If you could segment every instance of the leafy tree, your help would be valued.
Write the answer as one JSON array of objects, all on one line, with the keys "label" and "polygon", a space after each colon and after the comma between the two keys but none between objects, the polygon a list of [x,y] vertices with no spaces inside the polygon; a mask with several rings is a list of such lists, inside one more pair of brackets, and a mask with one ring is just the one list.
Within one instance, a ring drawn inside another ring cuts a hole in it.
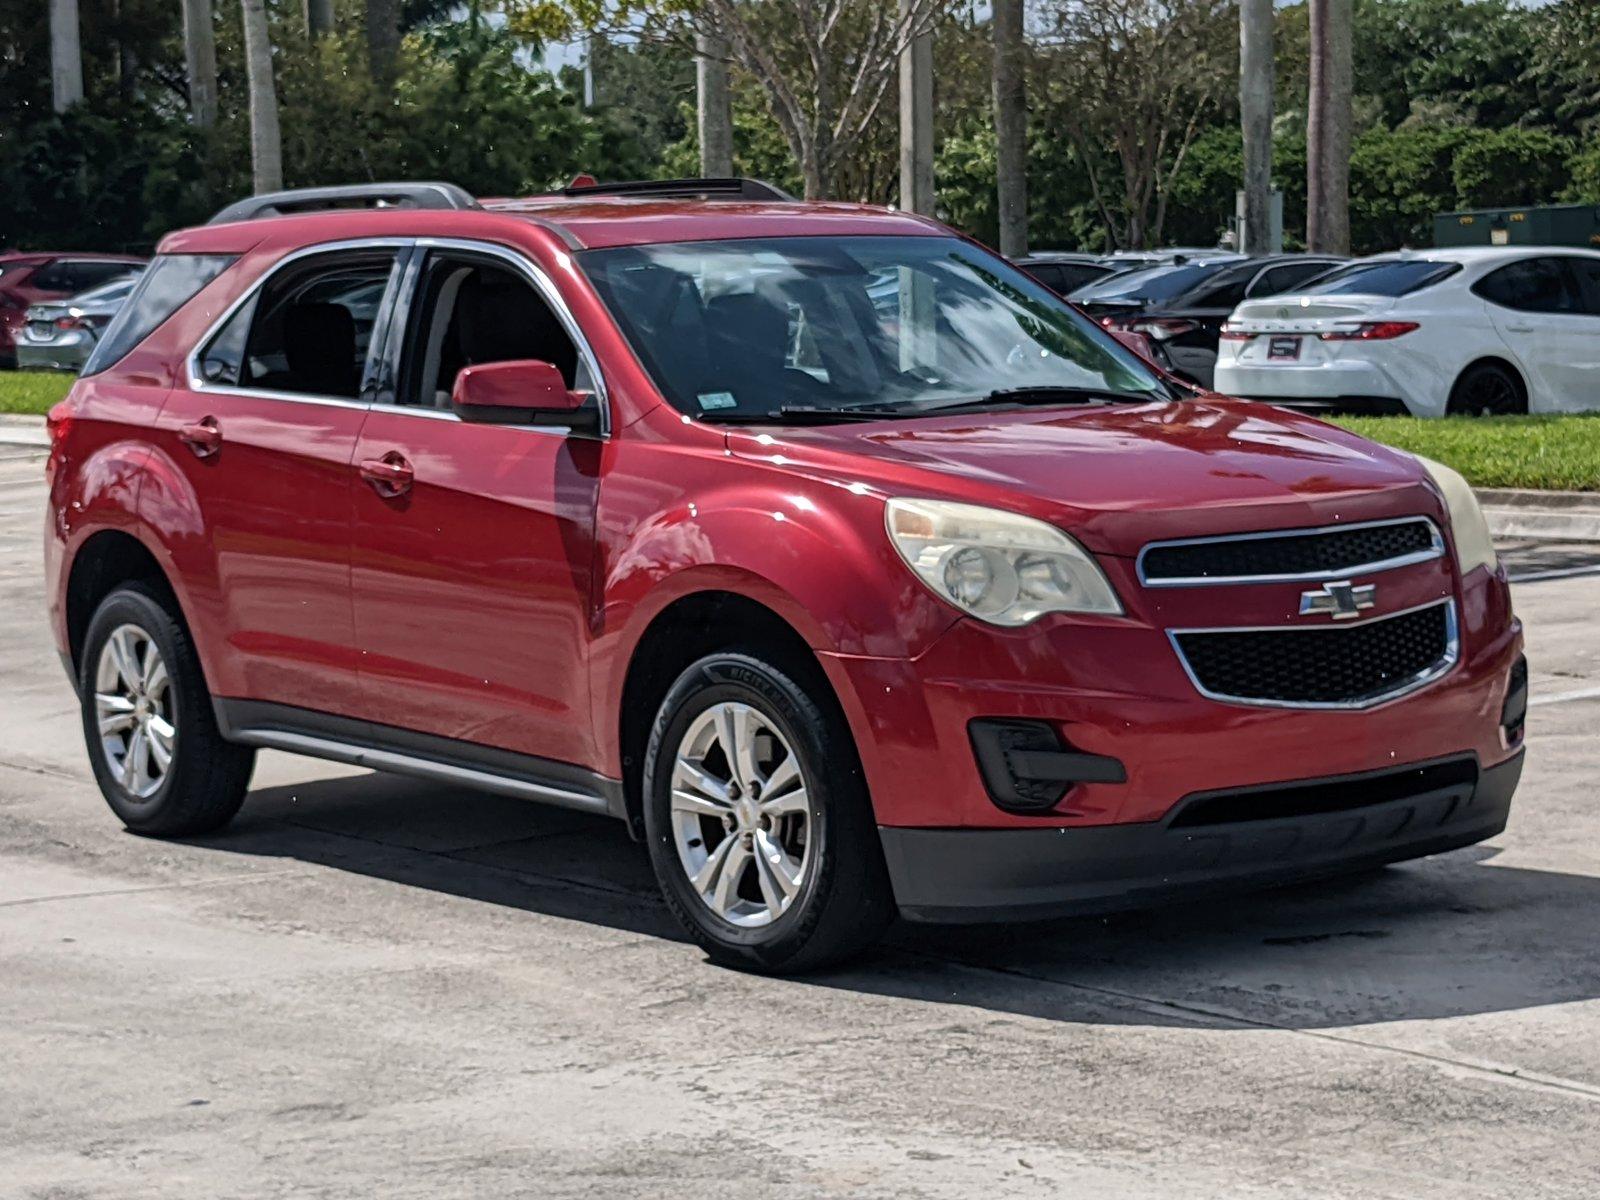
[{"label": "leafy tree", "polygon": [[[1057,0],[1050,16],[1057,43],[1044,57],[1044,95],[1035,102],[1035,115],[1046,128],[1061,130],[1072,140],[1113,244],[1135,248],[1161,243],[1173,183],[1181,175],[1189,148],[1202,129],[1228,112],[1237,79],[1237,25],[1227,0]],[[1104,151],[1115,156],[1109,170]]]}]

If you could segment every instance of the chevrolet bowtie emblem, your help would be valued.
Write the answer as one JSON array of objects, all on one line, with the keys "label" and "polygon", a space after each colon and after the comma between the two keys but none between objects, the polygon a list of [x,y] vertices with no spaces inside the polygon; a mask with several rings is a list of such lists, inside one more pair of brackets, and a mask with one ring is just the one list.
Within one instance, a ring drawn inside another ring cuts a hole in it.
[{"label": "chevrolet bowtie emblem", "polygon": [[1376,585],[1355,586],[1349,581],[1329,582],[1318,590],[1302,592],[1300,602],[1299,615],[1328,613],[1336,620],[1353,618],[1361,611],[1375,607]]}]

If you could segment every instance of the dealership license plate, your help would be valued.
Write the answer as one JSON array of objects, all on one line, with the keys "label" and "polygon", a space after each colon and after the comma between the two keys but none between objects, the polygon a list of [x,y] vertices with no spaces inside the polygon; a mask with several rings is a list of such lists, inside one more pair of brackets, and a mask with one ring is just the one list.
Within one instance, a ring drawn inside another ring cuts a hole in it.
[{"label": "dealership license plate", "polygon": [[1297,336],[1274,336],[1269,338],[1267,348],[1267,359],[1272,360],[1296,360],[1300,356],[1301,344],[1302,339]]},{"label": "dealership license plate", "polygon": [[37,340],[44,341],[50,340],[53,336],[54,331],[51,323],[47,322],[34,321],[28,323],[27,329],[31,337]]}]

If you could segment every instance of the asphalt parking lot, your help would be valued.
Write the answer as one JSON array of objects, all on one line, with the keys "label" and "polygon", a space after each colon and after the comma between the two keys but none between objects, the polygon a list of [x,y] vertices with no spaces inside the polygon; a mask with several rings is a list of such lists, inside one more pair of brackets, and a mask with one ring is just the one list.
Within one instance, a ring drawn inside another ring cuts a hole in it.
[{"label": "asphalt parking lot", "polygon": [[801,981],[754,978],[708,966],[658,904],[643,853],[614,825],[473,793],[264,753],[242,817],[222,836],[175,845],[125,834],[94,791],[70,694],[45,628],[38,548],[42,490],[38,452],[0,446],[0,1064],[0,1196],[53,1197],[1033,1197],[1595,1197],[1600,1191],[1600,737],[1600,546],[1508,545],[1534,673],[1528,766],[1508,831],[1488,845],[1351,879],[1185,909],[1030,927],[899,931],[881,956],[846,972]]}]

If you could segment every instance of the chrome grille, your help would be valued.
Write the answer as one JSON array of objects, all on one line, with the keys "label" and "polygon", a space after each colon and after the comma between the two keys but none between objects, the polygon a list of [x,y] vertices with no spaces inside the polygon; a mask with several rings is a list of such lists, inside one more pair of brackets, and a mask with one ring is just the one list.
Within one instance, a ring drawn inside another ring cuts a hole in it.
[{"label": "chrome grille", "polygon": [[1454,603],[1446,601],[1383,617],[1333,626],[1171,631],[1170,636],[1187,671],[1197,688],[1210,698],[1249,704],[1292,707],[1363,708],[1412,692],[1444,674],[1456,661],[1459,645]]},{"label": "chrome grille", "polygon": [[1371,573],[1438,557],[1444,552],[1443,540],[1433,522],[1422,516],[1381,522],[1153,543],[1144,548],[1139,558],[1140,580],[1151,587],[1327,578],[1347,574]]}]

